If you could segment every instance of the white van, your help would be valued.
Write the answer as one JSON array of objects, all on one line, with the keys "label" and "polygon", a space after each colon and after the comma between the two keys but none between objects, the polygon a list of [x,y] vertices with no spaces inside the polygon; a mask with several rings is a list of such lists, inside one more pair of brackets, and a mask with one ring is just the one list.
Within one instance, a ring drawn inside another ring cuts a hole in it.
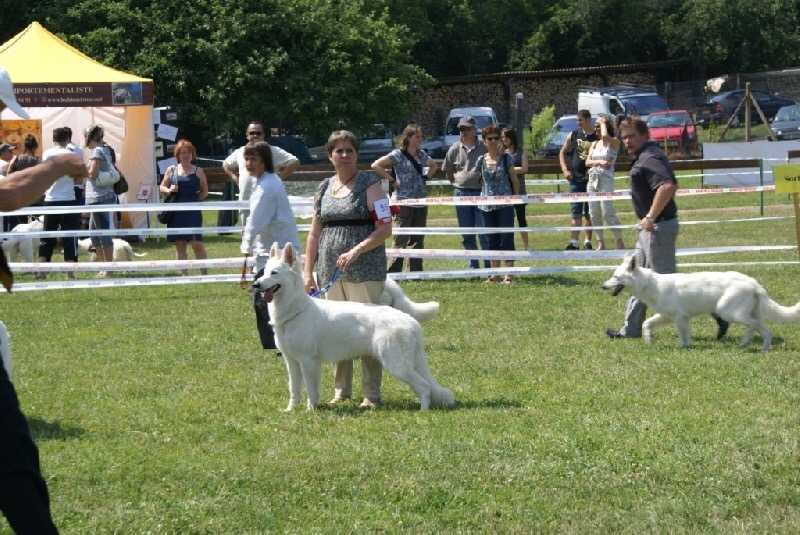
[{"label": "white van", "polygon": [[451,109],[448,115],[445,126],[445,146],[449,148],[453,144],[459,140],[458,122],[462,117],[469,116],[473,117],[476,122],[476,126],[479,136],[482,129],[487,126],[498,124],[497,117],[492,107],[462,107]]},{"label": "white van", "polygon": [[646,121],[649,114],[658,111],[667,111],[669,107],[665,99],[658,94],[654,87],[648,86],[621,85],[612,87],[600,88],[586,88],[579,91],[578,96],[578,110],[586,109],[594,116],[603,114],[613,116],[622,114],[628,116],[634,115]]}]

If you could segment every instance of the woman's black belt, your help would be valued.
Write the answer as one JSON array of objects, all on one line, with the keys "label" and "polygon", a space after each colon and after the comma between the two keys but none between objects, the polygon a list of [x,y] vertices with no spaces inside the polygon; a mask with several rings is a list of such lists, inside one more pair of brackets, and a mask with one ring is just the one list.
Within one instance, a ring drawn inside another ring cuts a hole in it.
[{"label": "woman's black belt", "polygon": [[375,225],[371,219],[347,219],[345,220],[334,220],[325,222],[321,225],[324,227],[353,226],[358,226]]}]

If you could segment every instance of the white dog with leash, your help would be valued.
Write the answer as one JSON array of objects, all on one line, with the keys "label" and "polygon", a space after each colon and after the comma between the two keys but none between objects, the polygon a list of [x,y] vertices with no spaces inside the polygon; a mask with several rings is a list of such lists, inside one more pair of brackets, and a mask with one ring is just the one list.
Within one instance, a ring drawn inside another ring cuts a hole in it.
[{"label": "white dog with leash", "polygon": [[644,342],[651,343],[653,329],[673,321],[679,332],[682,347],[688,347],[691,342],[690,318],[704,314],[712,314],[728,322],[746,324],[747,330],[741,341],[742,348],[749,344],[755,332],[759,332],[763,340],[763,351],[770,350],[772,334],[765,325],[765,321],[800,322],[800,303],[790,307],[782,306],[769,298],[766,291],[755,279],[737,272],[710,272],[659,274],[650,269],[638,266],[634,256],[627,256],[609,279],[603,283],[603,288],[611,290],[615,296],[626,286],[636,297],[655,310],[656,314],[645,321],[642,327]]},{"label": "white dog with leash", "polygon": [[[143,257],[147,255],[146,253],[136,253],[128,242],[121,239],[115,238],[112,240],[113,246],[113,262],[128,261],[132,261],[136,257]],[[96,261],[96,254],[92,248],[91,238],[86,238],[78,240],[78,248],[81,253],[91,253],[90,260],[92,261]]]},{"label": "white dog with leash", "polygon": [[[299,402],[302,384],[305,383],[308,396],[308,409],[314,409],[319,403],[321,363],[355,359],[365,355],[373,356],[394,376],[408,384],[419,395],[422,411],[432,407],[451,407],[455,402],[451,391],[439,385],[430,373],[424,348],[422,329],[417,320],[406,312],[388,306],[316,299],[305,294],[300,263],[290,242],[281,250],[273,243],[263,276],[253,284],[254,290],[263,292],[268,305],[272,325],[288,371],[290,398],[286,411],[292,410]],[[438,305],[423,304],[418,305],[407,298],[394,295],[393,300],[411,312],[418,312],[421,318],[435,314]],[[396,284],[389,284],[390,288],[403,292]]]},{"label": "white dog with leash", "polygon": [[34,255],[38,255],[38,251],[41,240],[37,237],[26,237],[25,234],[29,232],[39,232],[43,230],[43,224],[40,218],[34,219],[27,223],[18,224],[12,228],[11,232],[20,235],[7,238],[2,242],[3,249],[9,261],[15,261],[18,254],[24,259],[24,261],[30,263],[34,261]]}]

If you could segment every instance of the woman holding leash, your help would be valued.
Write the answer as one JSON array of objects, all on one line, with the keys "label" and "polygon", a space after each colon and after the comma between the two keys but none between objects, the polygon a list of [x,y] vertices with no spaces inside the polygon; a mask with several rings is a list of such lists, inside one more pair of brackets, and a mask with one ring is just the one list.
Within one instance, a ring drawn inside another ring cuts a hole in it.
[{"label": "woman holding leash", "polygon": [[[341,273],[325,295],[327,299],[376,304],[383,290],[386,277],[386,257],[384,241],[391,236],[392,222],[388,199],[381,186],[381,180],[373,174],[359,171],[357,165],[357,140],[351,132],[339,129],[331,134],[326,145],[328,155],[336,174],[322,182],[315,199],[315,211],[307,241],[304,269],[304,283],[307,291],[318,287],[313,274],[315,265],[319,284],[327,284],[334,278],[334,273]],[[372,408],[380,404],[380,389],[382,370],[381,364],[370,356],[361,357],[363,400],[361,408]],[[330,403],[334,404],[350,399],[352,395],[352,361],[343,361],[335,364],[335,395]]]},{"label": "woman holding leash", "polygon": [[[372,163],[371,168],[384,179],[395,184],[394,199],[416,199],[425,197],[425,179],[436,173],[437,165],[421,147],[423,136],[421,128],[412,122],[405,127],[400,137],[400,148],[396,149]],[[401,206],[398,214],[393,220],[398,227],[426,227],[428,206]],[[420,249],[424,248],[424,235],[395,235],[393,247],[398,249],[413,248]],[[402,272],[404,259],[400,257],[394,260],[387,272]],[[411,271],[422,271],[422,258],[411,258],[409,262]],[[393,175],[388,171],[393,170]]]},{"label": "woman holding leash", "polygon": [[[196,150],[193,144],[187,140],[182,139],[177,144],[173,152],[178,163],[168,168],[160,185],[160,191],[165,194],[176,193],[177,197],[176,202],[198,202],[204,200],[208,195],[208,185],[206,176],[203,170],[192,163],[196,160]],[[168,235],[167,240],[175,243],[177,260],[187,260],[187,243],[191,246],[196,259],[207,259],[207,253],[202,240],[202,234],[188,234],[184,235]],[[200,210],[192,211],[178,211],[174,212],[168,223],[168,228],[189,228],[202,226],[202,214]],[[201,270],[202,275],[208,270]]]}]

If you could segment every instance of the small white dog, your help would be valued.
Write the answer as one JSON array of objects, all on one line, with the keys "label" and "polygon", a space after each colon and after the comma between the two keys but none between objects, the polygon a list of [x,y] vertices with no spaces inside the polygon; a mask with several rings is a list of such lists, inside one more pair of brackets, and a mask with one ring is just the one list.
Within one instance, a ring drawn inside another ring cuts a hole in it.
[{"label": "small white dog", "polygon": [[5,369],[10,380],[12,374],[12,365],[10,343],[10,338],[6,327],[2,321],[0,321],[0,354],[2,357],[2,364]]},{"label": "small white dog", "polygon": [[[451,391],[439,385],[430,373],[424,348],[422,329],[417,320],[405,312],[388,306],[316,299],[306,295],[300,271],[300,263],[290,243],[281,251],[274,243],[263,276],[254,283],[254,290],[263,292],[268,307],[278,346],[283,355],[288,374],[290,399],[286,410],[290,412],[299,402],[303,382],[308,394],[308,410],[314,409],[318,405],[321,367],[322,361],[333,362],[355,359],[367,354],[379,360],[389,373],[408,384],[419,395],[422,411],[432,406],[447,407],[454,405],[454,397]],[[398,285],[390,283],[388,287],[395,301],[413,312],[419,312],[421,317],[429,317],[438,311],[438,304],[416,304],[403,295]]]},{"label": "small white dog", "polygon": [[682,347],[688,347],[691,342],[690,318],[702,314],[711,314],[731,323],[741,323],[748,327],[740,342],[742,347],[748,346],[755,332],[759,332],[763,340],[763,351],[769,351],[772,336],[764,321],[779,321],[783,322],[800,321],[800,303],[790,307],[782,306],[769,298],[766,291],[755,279],[737,272],[707,272],[667,274],[659,274],[650,269],[637,266],[635,256],[627,256],[609,279],[603,283],[603,289],[612,290],[614,296],[627,286],[634,295],[657,312],[643,323],[643,337],[647,343],[651,343],[653,329],[673,321],[678,329]]},{"label": "small white dog", "polygon": [[32,220],[28,223],[19,224],[12,228],[11,232],[20,234],[20,236],[7,238],[1,243],[5,254],[9,262],[14,262],[18,254],[27,262],[30,263],[34,261],[34,255],[38,256],[38,251],[40,243],[40,238],[36,237],[25,237],[24,234],[28,232],[38,232],[43,230],[43,223],[40,218]]},{"label": "small white dog", "polygon": [[[121,239],[115,238],[112,240],[113,244],[113,262],[126,261],[132,261],[136,257],[142,257],[146,256],[146,253],[136,253],[128,242]],[[91,262],[96,260],[96,254],[94,251],[90,251],[92,244],[90,238],[86,238],[78,240],[78,248],[81,253],[91,253],[90,258]]]}]

